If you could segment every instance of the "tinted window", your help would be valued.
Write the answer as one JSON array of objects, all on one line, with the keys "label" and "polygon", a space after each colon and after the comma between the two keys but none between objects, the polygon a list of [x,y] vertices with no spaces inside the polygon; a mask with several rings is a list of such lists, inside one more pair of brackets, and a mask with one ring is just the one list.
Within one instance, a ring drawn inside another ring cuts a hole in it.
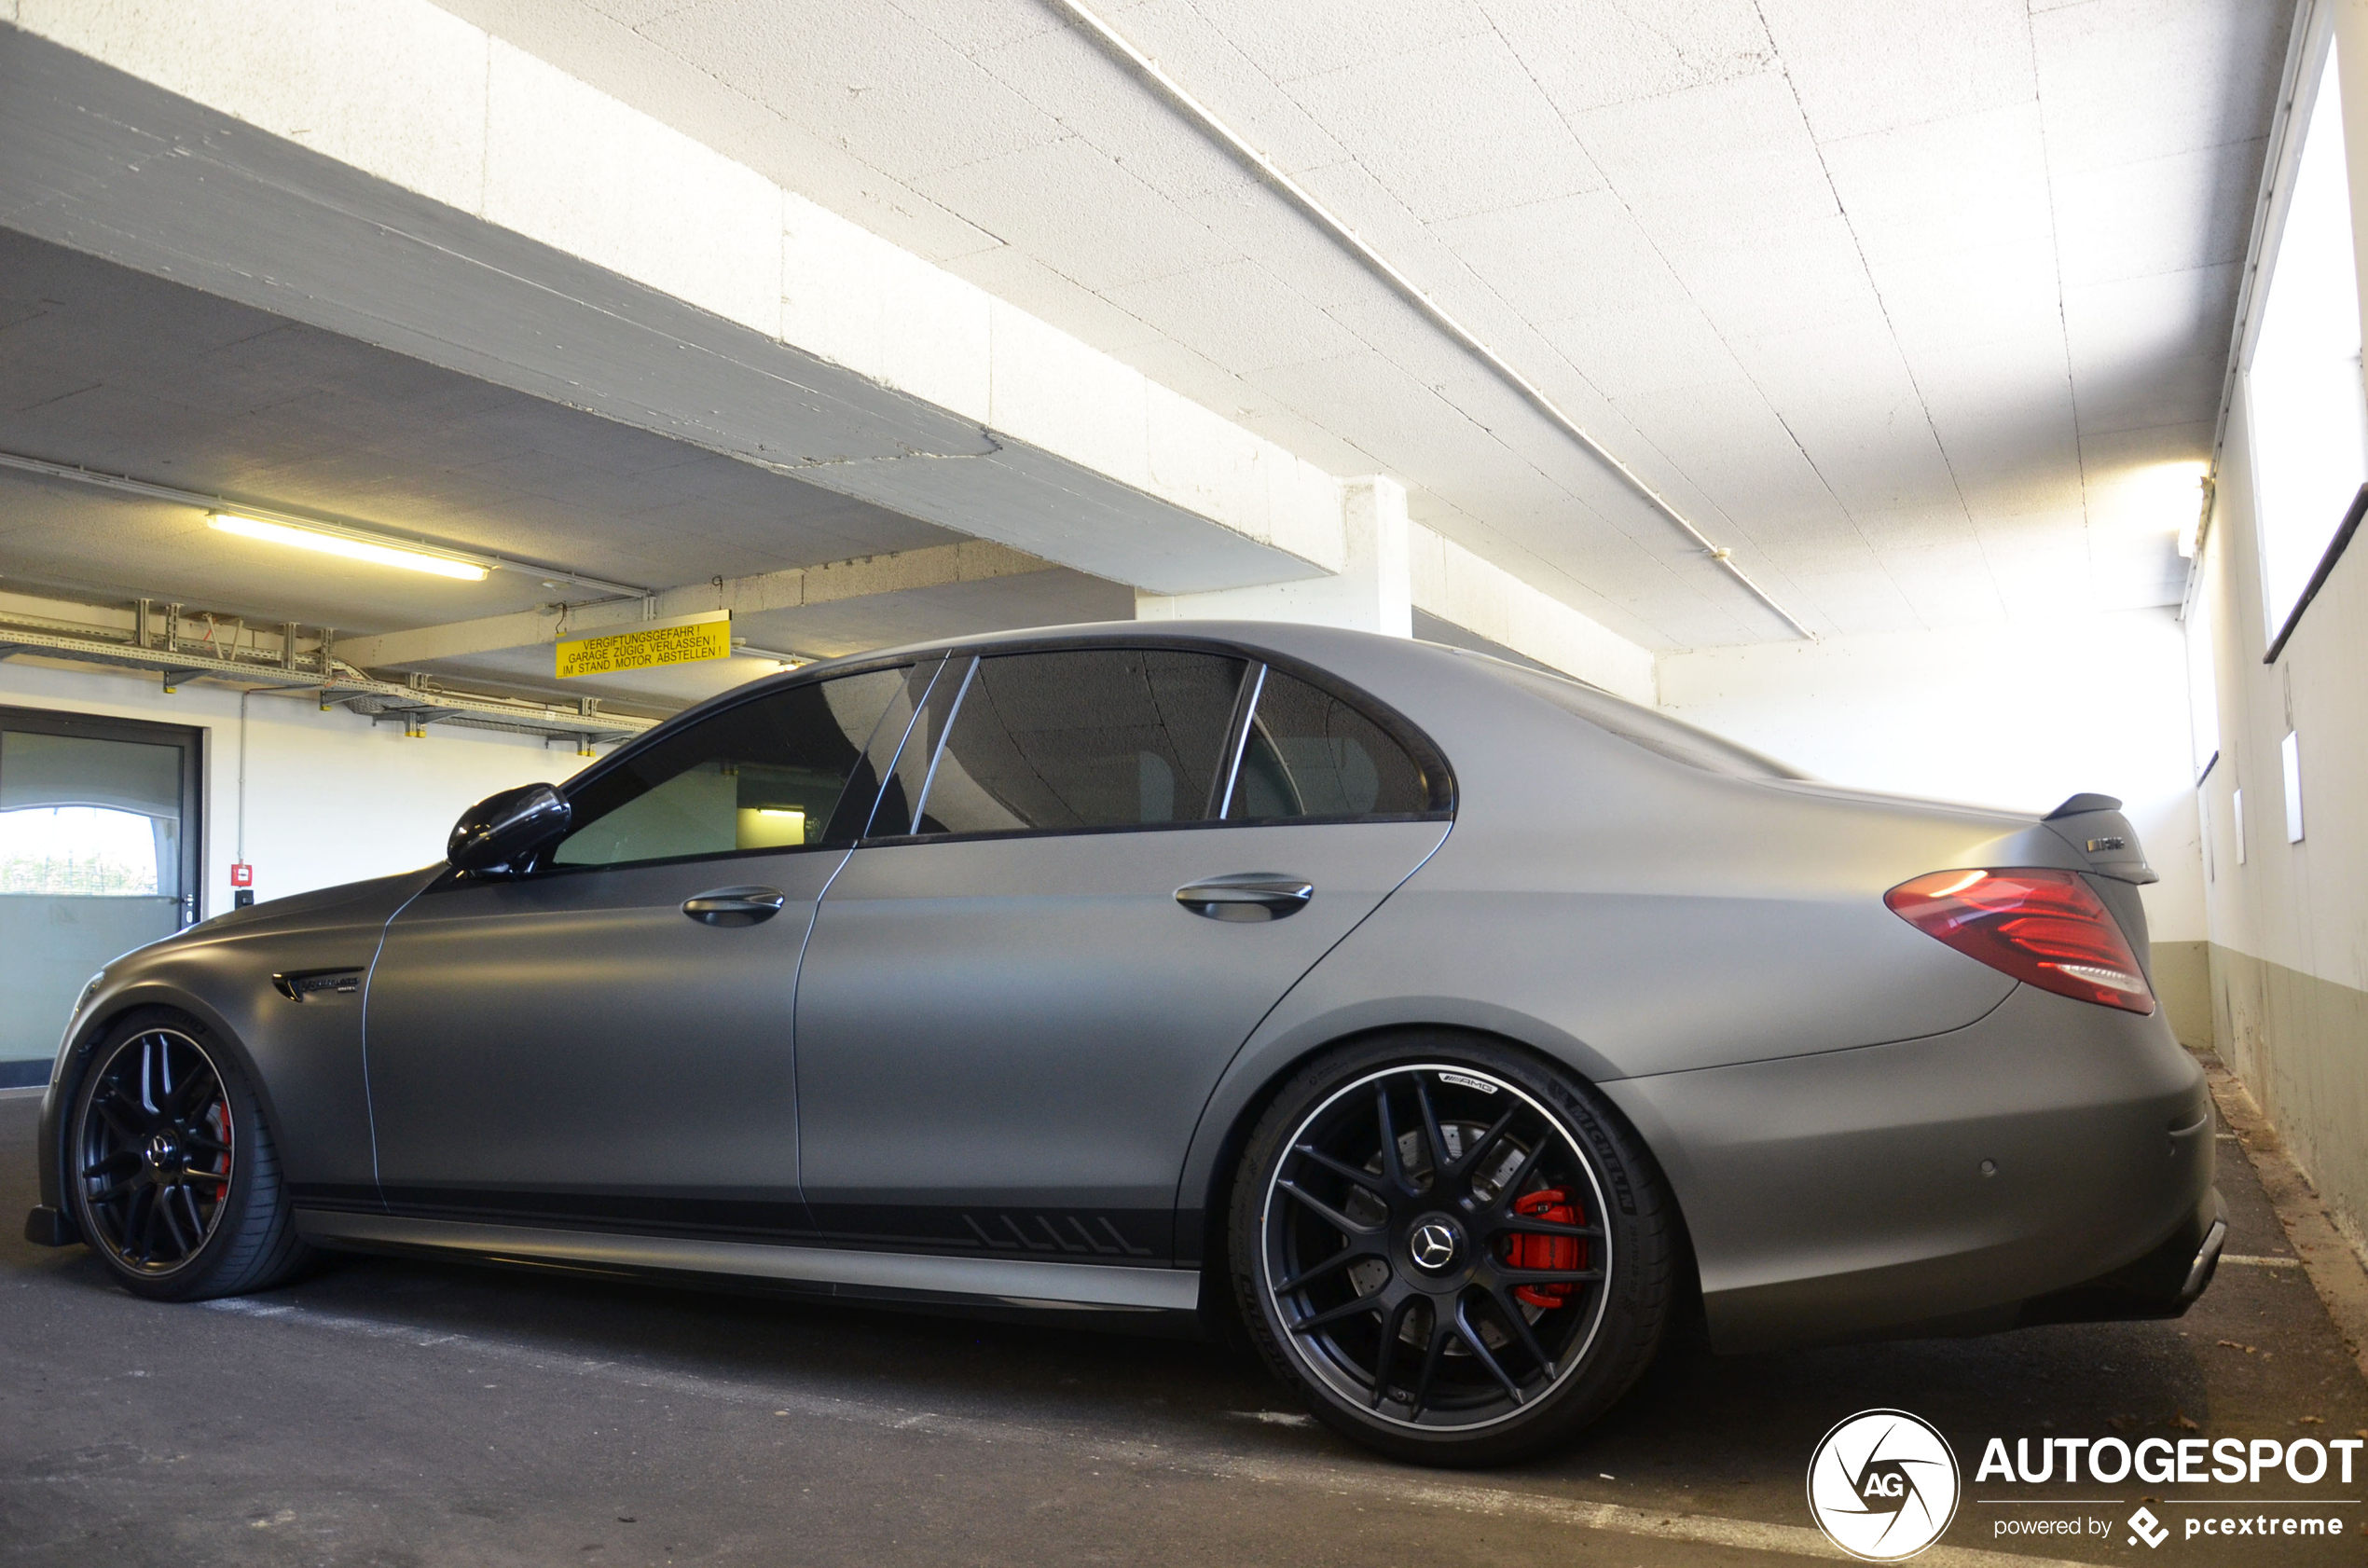
[{"label": "tinted window", "polygon": [[985,657],[971,673],[931,774],[917,832],[958,833],[1131,826],[1203,820],[1208,817],[1245,661],[1215,654],[1168,651],[1095,649]]},{"label": "tinted window", "polygon": [[872,768],[885,779],[866,833],[870,836],[896,836],[911,832],[915,804],[920,800],[933,756],[973,662],[968,654],[921,665],[912,671],[872,743]]},{"label": "tinted window", "polygon": [[1281,671],[1270,667],[1259,695],[1227,816],[1232,821],[1417,814],[1430,809],[1429,790],[1422,770],[1405,750],[1378,725],[1338,698]]},{"label": "tinted window", "polygon": [[800,685],[726,709],[640,752],[571,795],[578,825],[558,846],[552,859],[559,865],[614,865],[689,856],[792,847],[827,842],[833,814],[892,695],[902,690],[908,672],[900,668]]}]

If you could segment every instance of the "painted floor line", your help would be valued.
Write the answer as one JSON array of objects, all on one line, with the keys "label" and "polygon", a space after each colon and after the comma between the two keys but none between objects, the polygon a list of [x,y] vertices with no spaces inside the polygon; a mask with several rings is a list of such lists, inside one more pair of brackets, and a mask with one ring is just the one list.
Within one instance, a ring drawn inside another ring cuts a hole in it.
[{"label": "painted floor line", "polygon": [[[1357,1470],[1317,1460],[1279,1459],[1127,1440],[1012,1421],[959,1416],[556,1354],[524,1345],[248,1298],[224,1298],[201,1303],[209,1310],[474,1357],[797,1416],[984,1443],[1053,1449],[1104,1461],[1175,1470],[1201,1477],[1356,1495],[1391,1506],[1426,1507],[1501,1518],[1525,1518],[1577,1528],[1667,1541],[1838,1561],[1854,1561],[1814,1528],[1699,1514],[1679,1514],[1422,1478],[1422,1472]],[[1917,1557],[1918,1568],[2095,1568],[2069,1561],[1942,1545]]]},{"label": "painted floor line", "polygon": [[2270,1255],[2235,1255],[2223,1254],[2220,1260],[2221,1264],[2273,1268],[2304,1268],[2304,1261],[2300,1258]]}]

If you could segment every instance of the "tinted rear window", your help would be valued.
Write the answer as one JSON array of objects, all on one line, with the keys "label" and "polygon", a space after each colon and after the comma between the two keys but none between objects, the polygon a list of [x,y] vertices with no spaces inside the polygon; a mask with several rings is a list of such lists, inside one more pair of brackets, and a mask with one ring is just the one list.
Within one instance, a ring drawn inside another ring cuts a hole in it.
[{"label": "tinted rear window", "polygon": [[1530,670],[1481,655],[1472,655],[1497,676],[1576,716],[1667,759],[1714,773],[1745,777],[1801,780],[1810,777],[1789,765],[1708,732],[1571,680]]},{"label": "tinted rear window", "polygon": [[1206,818],[1246,661],[1218,654],[1156,650],[1093,649],[984,657],[971,675],[932,769],[916,832],[932,834],[1145,826],[1198,821]]},{"label": "tinted rear window", "polygon": [[1405,816],[1425,813],[1431,805],[1429,781],[1408,750],[1372,721],[1339,698],[1271,667],[1259,695],[1235,783],[1228,820],[1247,821]]}]

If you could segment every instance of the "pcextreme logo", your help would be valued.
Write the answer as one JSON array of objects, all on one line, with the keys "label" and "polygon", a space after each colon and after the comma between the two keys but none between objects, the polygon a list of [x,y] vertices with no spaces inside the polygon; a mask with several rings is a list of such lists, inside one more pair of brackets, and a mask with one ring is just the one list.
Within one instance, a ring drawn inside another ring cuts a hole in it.
[{"label": "pcextreme logo", "polygon": [[1822,1531],[1840,1549],[1865,1561],[1892,1562],[1912,1558],[1938,1539],[1955,1516],[1961,1495],[1961,1475],[1953,1451],[1936,1428],[1909,1412],[1888,1409],[1861,1411],[1836,1424],[1817,1445],[1809,1466],[1807,1489],[1810,1510]]}]

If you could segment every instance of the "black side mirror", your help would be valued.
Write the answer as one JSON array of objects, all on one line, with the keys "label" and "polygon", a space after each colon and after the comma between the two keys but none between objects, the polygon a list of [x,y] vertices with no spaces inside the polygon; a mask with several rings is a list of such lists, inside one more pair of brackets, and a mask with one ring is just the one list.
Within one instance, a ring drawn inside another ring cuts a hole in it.
[{"label": "black side mirror", "polygon": [[572,811],[567,799],[549,783],[534,783],[502,791],[477,803],[461,815],[447,839],[447,857],[451,867],[463,872],[485,873],[510,867],[561,836],[570,825]]}]

